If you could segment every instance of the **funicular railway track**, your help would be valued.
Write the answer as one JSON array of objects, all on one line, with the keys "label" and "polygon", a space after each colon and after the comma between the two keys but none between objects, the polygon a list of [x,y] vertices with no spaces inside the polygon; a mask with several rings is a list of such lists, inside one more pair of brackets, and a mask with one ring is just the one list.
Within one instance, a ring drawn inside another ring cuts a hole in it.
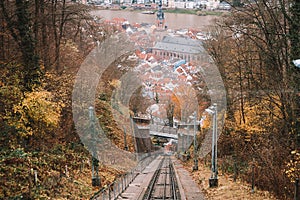
[{"label": "funicular railway track", "polygon": [[174,168],[172,164],[171,159],[169,156],[163,156],[156,171],[155,172],[150,182],[142,199],[145,200],[154,200],[152,199],[165,200],[169,199],[176,200],[180,200],[181,198],[178,186]]}]

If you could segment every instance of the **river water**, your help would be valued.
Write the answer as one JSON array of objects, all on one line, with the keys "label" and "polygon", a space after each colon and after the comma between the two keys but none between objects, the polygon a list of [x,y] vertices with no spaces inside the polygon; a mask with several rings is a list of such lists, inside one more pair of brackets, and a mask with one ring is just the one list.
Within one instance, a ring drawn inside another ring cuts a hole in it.
[{"label": "river water", "polygon": [[[208,29],[208,26],[214,24],[214,20],[218,17],[209,15],[205,16],[200,16],[187,14],[165,13],[166,25],[168,28],[173,29],[190,28],[194,28],[199,29],[204,31]],[[146,23],[155,24],[156,19],[156,15],[146,14],[142,14],[141,12],[133,11],[117,10],[119,11],[111,10],[93,10],[92,14],[102,18],[110,20],[114,18],[124,18],[130,22],[131,23]]]}]

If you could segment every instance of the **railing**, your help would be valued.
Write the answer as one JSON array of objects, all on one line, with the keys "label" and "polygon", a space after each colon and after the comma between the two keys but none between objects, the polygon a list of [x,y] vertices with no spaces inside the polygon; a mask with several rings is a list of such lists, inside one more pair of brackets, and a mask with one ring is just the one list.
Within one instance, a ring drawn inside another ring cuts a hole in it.
[{"label": "railing", "polygon": [[100,200],[115,200],[120,196],[118,195],[122,194],[133,181],[136,177],[139,174],[149,165],[158,154],[153,154],[155,155],[148,156],[142,159],[141,160],[137,166],[129,172],[125,174],[124,174],[118,178],[112,183],[106,187],[103,188],[94,194],[90,199],[93,200],[95,199]]},{"label": "railing", "polygon": [[177,133],[178,129],[176,128],[175,128],[168,126],[164,126],[155,124],[151,124],[150,127],[150,131],[152,131],[166,133],[177,135]]},{"label": "railing", "polygon": [[94,197],[90,199],[94,199],[105,200],[117,199],[119,195],[125,191],[130,183],[131,183],[138,174],[138,172],[132,171],[120,177],[114,182],[101,190],[100,190],[98,194],[94,195]]}]

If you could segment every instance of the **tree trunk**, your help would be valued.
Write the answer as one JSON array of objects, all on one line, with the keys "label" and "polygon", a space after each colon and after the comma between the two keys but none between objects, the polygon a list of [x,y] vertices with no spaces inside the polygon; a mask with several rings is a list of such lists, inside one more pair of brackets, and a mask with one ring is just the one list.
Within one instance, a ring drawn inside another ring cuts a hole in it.
[{"label": "tree trunk", "polygon": [[29,15],[28,10],[28,4],[29,2],[22,0],[16,0],[16,7],[17,23],[17,27],[16,27],[19,33],[20,45],[20,49],[22,53],[23,63],[25,71],[24,78],[25,91],[26,90],[31,91],[34,87],[40,84],[40,78],[41,74],[39,64],[39,58],[37,54],[35,52],[35,43],[31,32],[31,28]]}]

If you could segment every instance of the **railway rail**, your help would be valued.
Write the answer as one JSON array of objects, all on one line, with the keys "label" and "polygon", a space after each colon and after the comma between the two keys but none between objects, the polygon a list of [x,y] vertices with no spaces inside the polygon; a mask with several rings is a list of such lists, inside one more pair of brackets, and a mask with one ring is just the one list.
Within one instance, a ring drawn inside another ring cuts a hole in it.
[{"label": "railway rail", "polygon": [[155,200],[153,199],[162,200],[166,200],[170,199],[175,200],[180,200],[181,198],[175,172],[170,156],[162,156],[159,164],[157,169],[154,174],[146,190],[142,199],[145,200]]}]

